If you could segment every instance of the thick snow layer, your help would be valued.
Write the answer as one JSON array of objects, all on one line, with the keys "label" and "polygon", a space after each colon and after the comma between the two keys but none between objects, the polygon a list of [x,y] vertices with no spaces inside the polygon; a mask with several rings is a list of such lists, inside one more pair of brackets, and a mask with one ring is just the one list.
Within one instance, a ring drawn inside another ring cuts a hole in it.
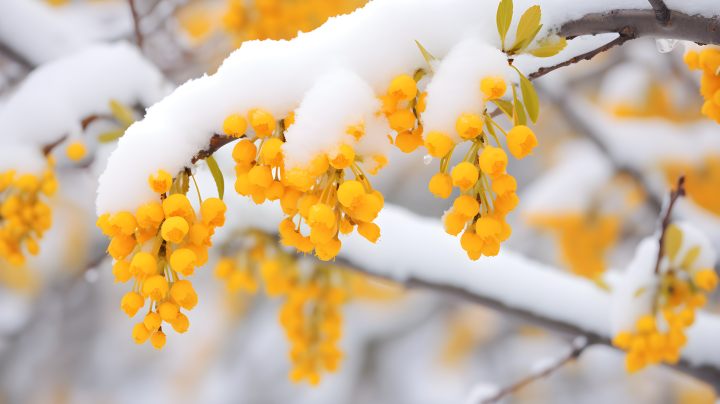
[{"label": "thick snow layer", "polygon": [[71,2],[61,7],[54,7],[42,0],[0,0],[0,42],[4,43],[31,63],[38,65],[75,53],[94,43],[125,37],[132,32],[132,16],[126,2],[111,1],[103,2]]},{"label": "thick snow layer", "polygon": [[659,244],[656,237],[648,237],[643,240],[638,247],[632,261],[617,283],[613,286],[612,313],[612,324],[611,331],[613,336],[623,331],[635,332],[637,320],[642,316],[652,313],[652,307],[658,285],[657,278],[654,273],[656,264]]},{"label": "thick snow layer", "polygon": [[0,151],[0,172],[12,168],[25,172],[38,172],[47,166],[41,151],[42,146],[54,143],[67,135],[69,139],[82,139],[83,131],[81,121],[93,115],[110,115],[110,99],[128,105],[152,105],[169,92],[169,83],[165,81],[161,72],[143,57],[137,48],[127,43],[120,42],[115,44],[93,46],[74,55],[45,64],[31,72],[0,111],[0,140],[5,146]]},{"label": "thick snow layer", "polygon": [[[418,40],[435,57],[442,59],[454,48],[479,54],[453,54],[448,59],[447,74],[457,74],[455,83],[444,82],[445,70],[439,74],[438,83],[428,85],[428,108],[425,113],[432,124],[450,131],[453,136],[451,124],[467,108],[478,108],[476,100],[467,106],[441,95],[444,88],[477,87],[477,78],[456,64],[464,61],[475,65],[483,60],[489,74],[501,69],[500,41],[496,28],[497,0],[384,0],[372,2],[352,14],[333,18],[313,32],[300,35],[291,41],[255,41],[246,43],[226,60],[215,75],[189,81],[163,102],[150,109],[144,121],[131,127],[110,159],[107,170],[101,179],[97,207],[98,213],[112,213],[124,210],[132,211],[155,196],[145,184],[148,176],[160,169],[173,173],[186,166],[195,154],[206,147],[213,133],[222,133],[223,120],[232,113],[244,114],[255,108],[266,110],[277,119],[284,118],[314,92],[312,87],[324,85],[328,74],[341,70],[354,74],[378,95],[385,94],[391,81],[400,74],[411,75],[418,69],[428,66],[414,42]],[[543,27],[536,39],[541,40],[564,22],[590,13],[622,8],[650,9],[649,3],[641,0],[576,3],[565,0],[553,0],[542,3]],[[313,148],[315,144],[340,144],[346,136],[344,132],[335,133],[330,140],[321,132],[295,138],[285,145],[286,154],[295,156]],[[689,13],[720,14],[720,5],[673,1],[675,8]],[[513,43],[519,15],[537,1],[515,0],[515,23],[510,28],[506,42]],[[293,131],[309,133],[312,129],[302,124],[299,112]],[[308,111],[309,107],[302,112],[316,116],[324,112],[331,114],[336,108]],[[568,52],[574,55],[583,52],[585,46],[574,46]],[[590,50],[596,45],[591,41],[579,41]],[[341,95],[351,100],[359,94],[347,92]],[[316,102],[314,108],[327,108],[327,103]],[[379,152],[370,148],[363,148],[368,155]],[[290,167],[300,162],[291,160]],[[334,99],[339,105],[343,104],[341,99]]]}]

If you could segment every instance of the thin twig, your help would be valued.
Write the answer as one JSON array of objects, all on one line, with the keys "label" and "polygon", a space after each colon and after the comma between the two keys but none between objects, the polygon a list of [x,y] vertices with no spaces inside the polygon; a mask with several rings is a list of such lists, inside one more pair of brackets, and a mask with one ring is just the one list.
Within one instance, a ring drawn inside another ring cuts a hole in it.
[{"label": "thin twig", "polygon": [[686,191],[684,185],[685,178],[684,175],[679,177],[677,187],[678,188],[670,192],[670,201],[666,212],[661,224],[661,235],[659,241],[659,245],[658,256],[655,269],[655,274],[658,274],[661,260],[664,254],[664,239],[667,227],[668,227],[670,220],[672,209],[675,203],[678,198],[686,195]]},{"label": "thin twig", "polygon": [[502,398],[521,389],[532,382],[545,377],[563,366],[567,363],[578,358],[580,355],[588,345],[586,341],[578,344],[573,343],[573,348],[570,353],[555,364],[542,372],[533,374],[522,380],[514,384],[501,389],[498,393],[493,396],[482,401],[481,404],[488,404],[496,402]]},{"label": "thin twig", "polygon": [[662,26],[667,27],[670,25],[671,15],[670,11],[666,5],[663,0],[648,0],[652,7],[655,13],[658,23]]},{"label": "thin twig", "polygon": [[208,148],[199,152],[196,156],[191,159],[192,164],[196,163],[199,159],[204,159],[210,156],[223,146],[246,136],[244,135],[240,137],[235,137],[224,135],[214,134],[210,140],[210,144]]},{"label": "thin twig", "polygon": [[576,56],[566,61],[550,67],[541,68],[536,72],[532,73],[527,77],[531,80],[538,78],[560,68],[577,63],[583,60],[589,60],[597,55],[610,49],[616,46],[620,46],[632,38],[621,34],[618,38],[596,49],[578,56]]},{"label": "thin twig", "polygon": [[138,47],[142,50],[143,46],[143,37],[140,30],[140,19],[135,6],[135,0],[128,0],[131,10],[134,22],[134,26],[137,39],[137,43]]}]

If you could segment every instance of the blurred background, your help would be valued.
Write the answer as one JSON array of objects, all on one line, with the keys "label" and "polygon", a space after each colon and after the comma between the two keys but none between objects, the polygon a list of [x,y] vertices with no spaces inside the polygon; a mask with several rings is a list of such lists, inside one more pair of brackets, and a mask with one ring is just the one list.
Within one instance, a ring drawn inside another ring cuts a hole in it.
[{"label": "blurred background", "polygon": [[[343,353],[337,372],[322,373],[318,386],[290,381],[289,344],[278,317],[285,300],[219,279],[213,271],[220,257],[244,253],[230,235],[222,247],[212,249],[209,264],[196,274],[195,287],[202,300],[191,315],[191,330],[181,336],[169,330],[168,343],[160,352],[147,345],[135,346],[130,334],[133,323],[118,308],[125,289],[113,283],[111,259],[106,256],[107,240],[95,226],[94,198],[98,178],[117,141],[105,134],[128,125],[116,116],[83,123],[83,140],[88,152],[78,162],[66,157],[67,141],[51,149],[59,190],[46,200],[53,210],[52,226],[40,243],[41,253],[16,268],[0,258],[0,403],[386,403],[391,404],[473,403],[483,389],[512,385],[567,351],[571,338],[444,293],[414,289],[342,269],[349,280],[349,301],[342,306],[343,326],[338,346]],[[541,117],[534,129],[540,144],[533,157],[512,161],[507,172],[517,178],[520,205],[508,218],[514,233],[504,246],[555,268],[592,279],[603,289],[628,264],[639,241],[654,232],[661,200],[682,173],[686,174],[689,197],[679,202],[678,215],[702,228],[720,248],[720,126],[701,114],[700,77],[683,63],[683,44],[670,53],[660,53],[653,39],[645,38],[626,43],[589,61],[558,70],[534,82],[541,99]],[[123,41],[141,45],[142,56],[164,77],[165,95],[187,80],[213,73],[228,55],[248,40],[287,40],[318,27],[332,16],[351,12],[365,3],[361,0],[134,0],[133,7],[124,0],[0,0],[0,111],[18,97],[33,72],[96,45]],[[718,399],[712,387],[662,365],[629,375],[625,370],[622,351],[595,345],[562,368],[502,399],[506,403],[657,403],[710,404]],[[386,199],[420,215],[440,218],[453,199],[435,199],[426,187],[437,166],[424,164],[422,151],[404,154],[394,147],[389,166],[371,181]],[[230,147],[216,154],[221,167],[231,167]],[[127,105],[131,119],[141,119],[145,105]],[[42,120],[45,110],[34,108],[31,96],[26,112]],[[0,148],[13,147],[12,133],[0,134]],[[705,310],[720,314],[720,300],[714,295]],[[101,94],[102,110],[114,99],[113,94]],[[297,265],[315,267],[317,262],[308,258]],[[71,80],[58,69],[57,82]]]}]

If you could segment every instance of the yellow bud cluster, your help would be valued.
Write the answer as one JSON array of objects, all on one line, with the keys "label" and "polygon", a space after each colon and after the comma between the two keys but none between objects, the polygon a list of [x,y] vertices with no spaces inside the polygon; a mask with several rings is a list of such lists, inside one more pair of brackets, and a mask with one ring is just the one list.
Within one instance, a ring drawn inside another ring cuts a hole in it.
[{"label": "yellow bud cluster", "polygon": [[[450,171],[448,165],[457,144],[447,134],[436,131],[429,132],[423,140],[422,114],[426,107],[426,92],[421,93],[414,101],[412,124],[417,126],[402,126],[393,122],[405,122],[410,123],[411,119],[397,108],[399,102],[417,95],[417,89],[407,76],[400,76],[394,80],[387,95],[382,97],[383,112],[388,116],[392,128],[398,132],[394,143],[402,152],[409,153],[424,145],[430,156],[441,158],[440,172],[434,175],[429,184],[429,189],[436,197],[449,198],[454,186],[460,189],[461,195],[442,219],[447,233],[456,236],[465,230],[461,238],[461,245],[471,259],[476,260],[482,255],[493,256],[499,254],[500,244],[510,236],[511,230],[504,217],[517,206],[519,201],[515,192],[517,187],[516,180],[505,172],[508,161],[507,155],[496,139],[497,148],[492,146],[485,131],[495,137],[495,128],[502,130],[483,109],[480,114],[471,111],[461,114],[456,121],[456,131],[462,142],[471,142],[471,147],[464,160]],[[529,155],[538,144],[535,134],[525,125],[517,125],[506,134],[508,149],[518,160]],[[502,97],[508,89],[502,77],[486,77],[481,82],[479,90],[482,99],[486,102]],[[402,113],[402,120],[396,116]]]},{"label": "yellow bud cluster", "polygon": [[701,113],[720,123],[720,50],[714,49],[705,49],[699,53],[691,51],[686,54],[684,60],[690,70],[700,69],[703,73],[701,83],[700,93],[704,97],[705,101]]},{"label": "yellow bud cluster", "polygon": [[[249,120],[258,136],[240,141],[234,146],[232,156],[236,163],[235,169],[237,176],[235,189],[240,195],[251,197],[256,204],[278,200],[284,213],[289,216],[280,225],[283,245],[295,247],[304,253],[310,253],[314,250],[317,257],[324,261],[333,260],[341,248],[340,234],[349,235],[357,224],[359,234],[374,243],[380,237],[380,228],[373,222],[385,203],[382,194],[372,188],[368,179],[357,161],[353,148],[346,144],[341,144],[329,153],[317,155],[308,167],[295,167],[286,171],[283,151],[284,135],[280,129],[294,123],[294,112],[278,126],[269,113],[258,109],[251,111]],[[358,140],[364,135],[364,124],[349,125],[345,134]],[[385,156],[374,156],[368,173],[376,174],[378,169],[387,164]],[[403,81],[393,87],[398,98],[410,90],[407,81]],[[310,229],[309,234],[303,235],[300,230],[303,221]],[[346,169],[353,173],[354,180],[345,180]],[[265,121],[266,127],[258,129],[259,116]],[[227,117],[226,122],[236,120],[238,115]],[[232,136],[244,136],[235,132]],[[294,220],[299,216],[296,225]]]},{"label": "yellow bud cluster", "polygon": [[[198,304],[198,297],[190,281],[182,278],[193,275],[196,268],[203,266],[208,260],[207,247],[212,245],[211,238],[216,228],[224,225],[226,208],[224,202],[216,198],[209,198],[201,203],[199,219],[186,196],[182,193],[166,194],[173,186],[172,176],[162,170],[149,177],[149,187],[159,194],[158,202],[150,202],[139,207],[134,215],[129,212],[102,215],[96,223],[111,240],[108,251],[116,261],[112,268],[117,282],[125,283],[134,278],[133,289],[122,298],[121,309],[130,317],[134,317],[145,304],[146,299],[150,299],[150,308],[143,321],[134,326],[132,336],[137,345],[149,340],[155,349],[162,349],[166,341],[166,336],[162,330],[162,322],[169,324],[178,333],[185,333],[189,327],[189,319],[180,309],[191,310]],[[179,175],[188,177],[184,171]]]},{"label": "yellow bud cluster", "polygon": [[[280,311],[280,322],[285,330],[291,346],[290,356],[293,366],[289,377],[294,381],[308,380],[313,386],[319,383],[321,374],[326,371],[333,372],[337,369],[342,356],[336,345],[341,335],[342,317],[340,306],[347,300],[345,288],[348,282],[342,269],[324,264],[315,267],[308,271],[299,271],[297,267],[297,256],[286,252],[279,248],[273,237],[259,231],[250,230],[242,239],[247,241],[248,247],[219,260],[215,269],[215,275],[224,281],[230,292],[241,290],[252,294],[258,291],[259,278],[264,283],[267,296],[283,296],[285,300]],[[324,220],[323,215],[321,211],[315,219]]]},{"label": "yellow bud cluster", "polygon": [[[714,269],[690,270],[699,253],[696,249],[695,253],[686,252],[684,259],[670,260],[670,268],[662,274],[660,287],[655,306],[662,310],[661,322],[656,323],[657,315],[646,315],[637,320],[636,332],[622,332],[613,339],[613,345],[627,351],[626,367],[629,372],[640,370],[649,364],[656,365],[662,362],[675,365],[680,358],[680,351],[687,341],[685,329],[693,325],[695,318],[695,309],[706,306],[707,298],[703,291],[711,293],[717,288],[718,277]],[[673,249],[668,247],[671,242],[666,236],[663,240],[666,252]],[[677,252],[671,252],[671,257]]]},{"label": "yellow bud cluster", "polygon": [[0,256],[17,268],[25,262],[25,251],[36,256],[39,252],[38,240],[42,238],[44,232],[51,227],[51,208],[40,200],[41,194],[49,197],[53,195],[57,188],[57,182],[53,170],[48,168],[39,177],[32,174],[26,174],[16,177],[16,170],[10,170],[0,173]]}]

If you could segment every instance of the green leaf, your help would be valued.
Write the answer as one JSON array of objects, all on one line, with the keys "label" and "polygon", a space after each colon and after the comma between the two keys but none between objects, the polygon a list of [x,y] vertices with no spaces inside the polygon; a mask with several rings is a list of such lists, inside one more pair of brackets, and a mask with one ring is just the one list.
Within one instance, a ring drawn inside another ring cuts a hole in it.
[{"label": "green leaf", "polygon": [[110,107],[112,115],[120,122],[127,127],[133,124],[135,120],[131,109],[125,105],[114,100],[110,100]]},{"label": "green leaf", "polygon": [[539,113],[539,100],[536,92],[533,86],[527,78],[516,68],[514,69],[519,73],[520,80],[520,84],[524,102],[531,120],[536,124]]},{"label": "green leaf", "polygon": [[527,126],[527,118],[525,113],[524,106],[520,100],[516,99],[516,103],[520,106],[518,108],[514,108],[517,110],[518,114],[518,121],[520,125],[524,125]]},{"label": "green leaf", "polygon": [[537,47],[527,52],[528,53],[534,56],[544,58],[553,56],[557,54],[567,46],[567,41],[563,38],[556,35],[552,35],[544,39],[539,42]]},{"label": "green leaf", "polygon": [[430,67],[431,74],[435,74],[434,73],[432,69],[432,62],[436,60],[436,58],[429,53],[417,40],[415,41],[420,50],[423,55],[423,56]]},{"label": "green leaf", "polygon": [[494,103],[502,110],[508,115],[512,118],[513,114],[513,106],[512,102],[506,100],[500,99],[493,99],[495,100],[490,100]]},{"label": "green leaf", "polygon": [[117,128],[112,130],[101,133],[103,134],[98,135],[98,141],[101,143],[107,143],[112,141],[118,139],[123,136],[126,130],[126,128]]},{"label": "green leaf", "polygon": [[523,41],[518,51],[523,52],[533,41],[542,27],[543,25],[544,24],[540,24],[534,32]]},{"label": "green leaf", "polygon": [[184,169],[179,172],[177,177],[173,183],[170,189],[170,195],[177,194],[181,194],[186,195],[189,189],[189,177],[186,171]]},{"label": "green leaf", "polygon": [[673,261],[681,246],[683,237],[681,230],[675,225],[671,225],[666,228],[663,241],[666,255],[668,256],[671,261]]},{"label": "green leaf", "polygon": [[498,32],[500,36],[502,43],[503,51],[505,48],[504,42],[507,33],[512,22],[513,10],[513,4],[512,0],[501,0],[497,10],[497,17],[496,15]]},{"label": "green leaf", "polygon": [[224,195],[224,180],[222,172],[219,168],[217,163],[212,155],[205,159],[207,164],[210,169],[217,186],[219,198],[222,200]]},{"label": "green leaf", "polygon": [[413,78],[416,83],[420,81],[425,75],[426,73],[424,69],[421,68],[417,70],[414,75]]},{"label": "green leaf", "polygon": [[682,263],[680,267],[685,270],[689,272],[690,266],[695,260],[699,254],[700,250],[700,246],[696,246],[689,250],[685,256]]},{"label": "green leaf", "polygon": [[526,10],[522,16],[518,25],[515,42],[511,48],[514,49],[530,36],[537,31],[540,24],[541,16],[541,11],[540,6],[536,5]]}]

